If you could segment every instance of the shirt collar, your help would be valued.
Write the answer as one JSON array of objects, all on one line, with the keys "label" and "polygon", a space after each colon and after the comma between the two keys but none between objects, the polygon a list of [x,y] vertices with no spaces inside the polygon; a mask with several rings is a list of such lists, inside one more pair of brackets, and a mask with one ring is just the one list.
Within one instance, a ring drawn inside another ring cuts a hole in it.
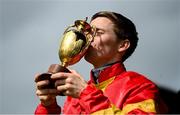
[{"label": "shirt collar", "polygon": [[126,71],[126,70],[123,64],[118,61],[119,62],[116,62],[104,65],[104,66],[94,69],[91,70],[91,81],[95,82],[96,84],[106,80],[119,74],[125,71]]}]

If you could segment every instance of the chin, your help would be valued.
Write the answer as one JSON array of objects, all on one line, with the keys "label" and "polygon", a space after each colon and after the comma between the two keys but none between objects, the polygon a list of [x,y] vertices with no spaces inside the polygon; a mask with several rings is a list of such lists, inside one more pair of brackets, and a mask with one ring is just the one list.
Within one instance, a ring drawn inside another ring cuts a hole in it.
[{"label": "chin", "polygon": [[85,60],[90,63],[93,64],[93,60],[91,55],[87,53],[84,57]]},{"label": "chin", "polygon": [[92,64],[96,63],[96,61],[95,61],[97,56],[96,53],[93,52],[97,52],[92,48],[94,47],[90,46],[87,51],[84,57],[84,59],[88,62]]},{"label": "chin", "polygon": [[84,58],[88,63],[90,59],[89,58],[88,54],[87,53],[84,57]]}]

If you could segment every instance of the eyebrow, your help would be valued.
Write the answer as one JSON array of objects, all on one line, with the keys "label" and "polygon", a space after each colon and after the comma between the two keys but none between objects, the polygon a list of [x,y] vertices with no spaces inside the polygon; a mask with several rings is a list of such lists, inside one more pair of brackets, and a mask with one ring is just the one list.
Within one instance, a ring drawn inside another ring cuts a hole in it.
[{"label": "eyebrow", "polygon": [[104,29],[100,28],[96,28],[96,31],[103,30],[101,31],[106,31]]}]

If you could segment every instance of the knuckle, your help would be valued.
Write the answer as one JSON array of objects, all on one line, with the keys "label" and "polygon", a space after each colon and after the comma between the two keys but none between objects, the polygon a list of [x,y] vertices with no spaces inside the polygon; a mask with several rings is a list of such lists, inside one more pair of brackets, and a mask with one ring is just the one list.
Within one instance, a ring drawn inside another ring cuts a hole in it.
[{"label": "knuckle", "polygon": [[37,82],[37,81],[39,74],[37,72],[35,75],[34,81]]},{"label": "knuckle", "polygon": [[38,89],[40,89],[40,86],[37,82],[36,87]]},{"label": "knuckle", "polygon": [[48,100],[48,96],[41,96],[38,98],[42,101],[44,101]]},{"label": "knuckle", "polygon": [[71,89],[72,85],[71,84],[67,84],[66,87],[67,89]]},{"label": "knuckle", "polygon": [[44,81],[40,81],[36,83],[37,88],[39,89],[44,86],[49,84],[49,81],[47,80],[42,80]]},{"label": "knuckle", "polygon": [[62,80],[58,80],[54,83],[57,83],[57,85],[61,85],[62,84]]},{"label": "knuckle", "polygon": [[65,91],[65,93],[66,95],[70,95],[70,91],[66,90],[68,91]]},{"label": "knuckle", "polygon": [[46,80],[42,81],[42,84],[45,85],[49,84],[49,80]]},{"label": "knuckle", "polygon": [[72,77],[68,77],[66,80],[67,83],[73,83],[73,81],[74,81]]},{"label": "knuckle", "polygon": [[38,89],[36,92],[37,97],[38,96],[40,96],[40,91]]},{"label": "knuckle", "polygon": [[61,91],[62,89],[62,87],[61,86],[57,86],[57,90]]},{"label": "knuckle", "polygon": [[49,98],[49,96],[47,94],[45,97],[44,95],[44,100],[48,100]]}]

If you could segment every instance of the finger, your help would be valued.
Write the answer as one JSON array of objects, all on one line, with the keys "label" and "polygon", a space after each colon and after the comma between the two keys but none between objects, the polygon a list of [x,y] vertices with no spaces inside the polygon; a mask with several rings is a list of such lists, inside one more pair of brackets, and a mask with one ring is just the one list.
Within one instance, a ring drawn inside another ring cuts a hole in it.
[{"label": "finger", "polygon": [[79,97],[79,94],[76,93],[71,90],[67,90],[62,93],[67,96],[71,96],[76,98]]},{"label": "finger", "polygon": [[71,84],[73,84],[75,82],[75,78],[74,80],[73,76],[69,76],[71,77],[66,78],[65,83],[66,85],[66,83]]},{"label": "finger", "polygon": [[51,77],[51,79],[62,79],[67,78],[68,75],[69,77],[69,73],[60,72],[53,74]]},{"label": "finger", "polygon": [[36,83],[37,89],[41,89],[46,86],[50,83],[49,80],[42,80],[44,81],[40,81]]},{"label": "finger", "polygon": [[58,93],[59,92],[55,89],[43,89],[41,90],[37,90],[36,93],[37,96],[48,95],[57,95]]},{"label": "finger", "polygon": [[71,73],[77,73],[75,70],[71,69],[69,69]]},{"label": "finger", "polygon": [[36,72],[34,81],[36,82],[40,74],[41,73],[37,73]]},{"label": "finger", "polygon": [[69,69],[73,74],[75,71],[76,70],[70,69]]},{"label": "finger", "polygon": [[60,85],[65,85],[66,81],[66,79],[59,79],[55,81],[55,87],[59,86]]},{"label": "finger", "polygon": [[69,84],[65,84],[67,85],[63,85],[57,86],[57,90],[60,92],[65,92],[63,91],[70,90],[71,89],[71,85]]},{"label": "finger", "polygon": [[55,96],[57,95],[42,95],[37,97],[39,97],[39,98],[42,102],[46,102],[46,101],[51,99],[55,99]]},{"label": "finger", "polygon": [[80,76],[80,75],[77,71],[73,70],[70,69],[71,73],[76,74],[74,75]]},{"label": "finger", "polygon": [[45,101],[49,99],[49,96],[47,95],[40,95],[42,96],[38,96],[41,101]]},{"label": "finger", "polygon": [[71,92],[68,90],[64,91],[63,94],[67,96],[71,96]]}]

